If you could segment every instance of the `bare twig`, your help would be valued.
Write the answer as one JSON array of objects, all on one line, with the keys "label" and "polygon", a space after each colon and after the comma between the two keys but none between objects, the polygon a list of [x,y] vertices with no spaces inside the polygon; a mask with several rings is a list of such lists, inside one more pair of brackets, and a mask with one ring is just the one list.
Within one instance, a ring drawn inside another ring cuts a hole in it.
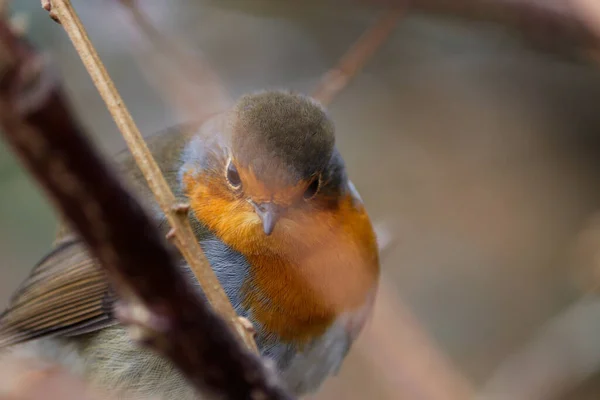
[{"label": "bare twig", "polygon": [[86,68],[115,121],[123,135],[132,154],[148,183],[167,219],[174,231],[174,242],[187,262],[206,295],[207,299],[214,308],[227,322],[234,331],[238,332],[248,347],[257,351],[252,335],[241,325],[234,309],[210,266],[195,237],[189,222],[187,214],[179,211],[177,202],[158,166],[151,154],[143,138],[107,72],[69,0],[52,0],[51,5],[46,7],[58,20],[62,25],[72,41]]},{"label": "bare twig", "polygon": [[334,98],[363,67],[366,63],[391,34],[402,16],[406,12],[399,10],[384,11],[384,14],[369,30],[365,32],[353,47],[342,57],[337,66],[328,72],[322,79],[321,83],[314,91],[312,95],[318,101],[325,105],[330,104]]},{"label": "bare twig", "polygon": [[[47,75],[35,75],[41,68],[29,47],[17,40],[4,23],[0,23],[0,125],[2,133],[24,164],[47,192],[48,196],[74,228],[107,273],[118,293],[121,301],[117,314],[126,317],[122,322],[132,324],[143,332],[143,343],[169,358],[197,389],[229,399],[289,399],[288,395],[278,386],[274,373],[262,364],[261,360],[238,341],[237,337],[199,295],[198,290],[183,276],[164,239],[144,209],[111,172],[71,117],[61,92],[53,81],[46,81]],[[56,12],[62,22],[66,21],[62,13]]]}]

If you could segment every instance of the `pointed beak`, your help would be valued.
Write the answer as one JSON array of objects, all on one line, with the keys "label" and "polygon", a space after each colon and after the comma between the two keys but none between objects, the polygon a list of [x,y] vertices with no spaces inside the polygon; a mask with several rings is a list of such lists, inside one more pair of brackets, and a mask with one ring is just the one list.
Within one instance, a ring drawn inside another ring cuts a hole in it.
[{"label": "pointed beak", "polygon": [[277,222],[280,216],[280,211],[278,207],[272,203],[263,203],[261,204],[255,204],[255,210],[258,215],[261,219],[263,223],[263,227],[264,231],[267,236],[272,233]]}]

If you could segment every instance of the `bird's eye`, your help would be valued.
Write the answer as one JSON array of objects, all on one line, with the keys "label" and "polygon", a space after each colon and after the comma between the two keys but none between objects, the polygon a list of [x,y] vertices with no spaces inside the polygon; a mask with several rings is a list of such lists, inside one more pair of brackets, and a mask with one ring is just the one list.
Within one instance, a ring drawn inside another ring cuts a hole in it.
[{"label": "bird's eye", "polygon": [[238,172],[236,167],[235,167],[231,161],[228,164],[226,172],[226,177],[228,182],[232,187],[236,189],[240,187],[241,185],[241,180]]},{"label": "bird's eye", "polygon": [[313,198],[317,193],[319,189],[320,185],[320,178],[315,178],[311,183],[306,190],[303,195],[304,199],[309,200]]}]

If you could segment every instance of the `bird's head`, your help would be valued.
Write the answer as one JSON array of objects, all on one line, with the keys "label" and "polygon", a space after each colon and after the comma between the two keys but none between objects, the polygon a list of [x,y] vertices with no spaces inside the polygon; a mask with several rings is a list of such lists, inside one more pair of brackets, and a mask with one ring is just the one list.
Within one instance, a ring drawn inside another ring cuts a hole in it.
[{"label": "bird's head", "polygon": [[[321,106],[306,96],[282,92],[264,92],[243,96],[226,115],[218,117],[193,139],[184,156],[183,185],[196,217],[226,244],[243,255],[254,272],[243,303],[268,330],[290,340],[307,340],[323,333],[334,317],[344,310],[359,310],[373,286],[378,272],[377,246],[370,221],[357,194],[347,179],[342,158],[335,147],[333,123]],[[274,303],[282,311],[273,313]]]},{"label": "bird's head", "polygon": [[306,96],[281,92],[264,92],[242,97],[234,108],[230,119],[231,139],[231,153],[226,166],[225,179],[232,190],[239,193],[252,206],[262,222],[264,233],[270,235],[279,219],[291,208],[302,208],[317,197],[323,183],[324,173],[331,159],[334,148],[334,125],[321,107]]},{"label": "bird's head", "polygon": [[[230,224],[237,220],[240,225],[261,225],[262,237],[271,235],[283,220],[297,224],[301,223],[305,216],[316,209],[322,210],[335,206],[344,174],[343,164],[335,150],[334,124],[321,106],[306,96],[280,91],[268,91],[241,97],[229,113],[221,129],[227,139],[226,150],[213,158],[221,160],[210,164],[211,177],[204,190],[200,190],[199,180],[192,178],[186,186],[195,190],[196,203],[192,197],[193,209],[205,219],[218,214]],[[219,222],[208,223],[212,228],[224,234],[232,228],[226,228]]]}]

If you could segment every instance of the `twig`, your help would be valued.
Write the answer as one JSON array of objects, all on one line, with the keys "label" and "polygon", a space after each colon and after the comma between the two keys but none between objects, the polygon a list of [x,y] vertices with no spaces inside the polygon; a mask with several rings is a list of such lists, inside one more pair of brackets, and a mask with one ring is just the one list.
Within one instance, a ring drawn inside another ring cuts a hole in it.
[{"label": "twig", "polygon": [[400,10],[385,11],[383,16],[375,22],[375,24],[360,37],[356,44],[343,56],[336,67],[331,70],[323,77],[321,82],[317,88],[313,92],[312,97],[325,105],[330,104],[334,98],[363,67],[367,62],[390,35],[405,12]]},{"label": "twig", "polygon": [[[198,290],[183,276],[164,239],[144,209],[111,172],[72,119],[61,92],[56,85],[44,83],[31,72],[39,69],[30,50],[15,38],[5,24],[0,23],[0,125],[2,133],[20,159],[46,191],[48,196],[71,224],[107,273],[115,287],[121,301],[117,310],[122,322],[143,332],[143,343],[169,358],[198,390],[215,394],[225,399],[286,399],[290,398],[277,384],[274,372],[264,366],[259,358],[240,343],[228,326],[199,295]],[[36,82],[37,93],[32,93],[31,82]],[[57,13],[64,23],[63,13]]]},{"label": "twig", "polygon": [[240,334],[245,344],[251,349],[257,351],[252,335],[240,323],[235,311],[209,264],[194,235],[188,219],[187,208],[178,204],[158,166],[152,156],[143,138],[107,72],[69,0],[52,0],[51,4],[43,2],[44,7],[61,23],[71,40],[121,132],[131,152],[172,228],[175,244],[189,265],[211,305],[227,322],[234,331]]}]

